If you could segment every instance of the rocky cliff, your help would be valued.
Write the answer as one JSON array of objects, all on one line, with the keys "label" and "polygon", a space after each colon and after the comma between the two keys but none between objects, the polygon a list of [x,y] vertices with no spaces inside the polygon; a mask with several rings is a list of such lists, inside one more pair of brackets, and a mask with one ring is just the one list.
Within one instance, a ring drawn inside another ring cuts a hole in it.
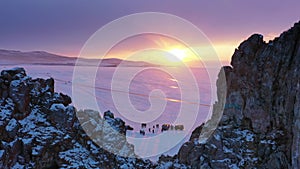
[{"label": "rocky cliff", "polygon": [[[6,169],[11,168],[34,168],[38,169],[49,168],[115,168],[152,168],[155,166],[149,161],[145,161],[138,159],[134,153],[134,147],[127,142],[125,137],[126,131],[130,127],[125,125],[123,120],[114,117],[113,113],[106,111],[102,119],[99,113],[92,110],[77,111],[74,107],[70,105],[71,101],[70,97],[63,94],[54,92],[54,79],[33,79],[26,75],[24,68],[15,68],[8,70],[2,70],[0,77],[0,168]],[[90,137],[97,137],[97,144],[90,139]],[[90,135],[87,135],[82,128],[89,131]],[[79,119],[82,124],[80,126]]]},{"label": "rocky cliff", "polygon": [[220,79],[217,84],[219,100],[214,106],[213,117],[219,117],[215,115],[219,113],[218,107],[224,106],[223,115],[216,129],[206,142],[198,142],[199,138],[200,132],[205,130],[209,123],[214,123],[214,120],[209,121],[194,132],[191,140],[183,145],[178,154],[178,159],[182,162],[194,168],[203,168],[207,169],[214,168],[218,169],[233,168],[243,168],[296,169],[300,168],[300,22],[294,25],[291,29],[283,33],[277,38],[267,43],[263,41],[263,35],[254,34],[241,44],[235,51],[232,57],[231,66],[224,67],[222,71],[225,72],[227,85],[226,100],[221,99],[223,85]]}]

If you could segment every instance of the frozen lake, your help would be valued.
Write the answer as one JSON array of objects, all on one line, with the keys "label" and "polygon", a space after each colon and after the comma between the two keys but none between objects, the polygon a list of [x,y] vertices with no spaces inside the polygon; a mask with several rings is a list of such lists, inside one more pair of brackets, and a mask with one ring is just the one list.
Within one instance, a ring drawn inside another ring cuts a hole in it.
[{"label": "frozen lake", "polygon": [[[74,106],[78,109],[97,109],[102,113],[109,110],[115,114],[115,117],[120,117],[135,130],[127,132],[127,138],[129,142],[135,145],[135,151],[138,156],[155,160],[161,154],[166,154],[171,155],[175,154],[183,143],[188,140],[192,131],[209,117],[211,105],[215,102],[215,86],[216,76],[220,68],[209,69],[199,68],[186,69],[181,67],[143,67],[145,68],[137,67],[80,67],[74,75],[74,66],[28,65],[19,65],[27,70],[27,74],[35,78],[39,77],[43,78],[47,78],[51,77],[55,79],[55,91],[67,94],[75,101]],[[161,124],[184,125],[184,130],[161,132]],[[141,123],[146,123],[145,135],[140,135]],[[97,107],[91,103],[91,98],[97,101]],[[16,66],[0,66],[1,70]],[[91,73],[96,71],[95,76]],[[72,87],[77,90],[72,91]],[[158,123],[159,128],[155,128]]]}]

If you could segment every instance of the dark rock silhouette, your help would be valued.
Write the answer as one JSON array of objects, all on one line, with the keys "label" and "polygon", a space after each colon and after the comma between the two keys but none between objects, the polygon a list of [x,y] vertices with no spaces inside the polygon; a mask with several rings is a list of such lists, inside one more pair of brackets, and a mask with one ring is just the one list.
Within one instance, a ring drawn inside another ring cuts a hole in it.
[{"label": "dark rock silhouette", "polygon": [[[231,66],[223,67],[226,76],[227,90],[226,100],[223,113],[221,120],[213,134],[204,142],[198,141],[201,130],[204,134],[211,122],[212,124],[213,119],[195,130],[192,135],[191,140],[183,145],[180,150],[177,157],[180,161],[194,168],[262,168],[277,169],[300,168],[300,70],[300,23],[296,23],[291,29],[283,33],[279,37],[268,43],[264,42],[262,35],[255,34],[241,44],[236,50],[232,57]],[[221,94],[221,84],[218,84],[218,94]],[[219,103],[216,103],[213,113],[218,114],[216,108]]]}]

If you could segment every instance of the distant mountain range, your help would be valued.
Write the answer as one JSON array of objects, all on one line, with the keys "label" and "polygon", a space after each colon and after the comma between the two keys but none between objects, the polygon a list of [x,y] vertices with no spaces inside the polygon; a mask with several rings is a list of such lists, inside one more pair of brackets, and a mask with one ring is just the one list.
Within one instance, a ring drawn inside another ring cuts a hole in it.
[{"label": "distant mountain range", "polygon": [[[42,51],[22,52],[23,51],[8,50],[0,49],[0,65],[59,65],[74,66],[76,62],[77,58],[76,57],[72,57],[62,56]],[[130,67],[155,67],[159,65],[157,65],[146,62],[140,61],[133,61],[123,60],[115,58],[109,58],[105,59],[102,59],[101,62],[100,67],[115,67],[119,66]],[[80,58],[80,65],[85,66],[90,66],[94,65],[99,62],[99,59],[86,59]]]}]

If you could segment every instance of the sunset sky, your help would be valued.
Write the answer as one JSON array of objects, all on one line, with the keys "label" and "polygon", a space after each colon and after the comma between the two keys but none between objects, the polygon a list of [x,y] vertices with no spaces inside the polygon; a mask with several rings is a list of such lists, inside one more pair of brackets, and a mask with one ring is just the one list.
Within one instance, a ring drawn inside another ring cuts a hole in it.
[{"label": "sunset sky", "polygon": [[[189,21],[202,30],[212,43],[222,61],[229,61],[234,50],[238,45],[242,41],[254,33],[260,33],[264,35],[265,40],[269,40],[283,31],[287,29],[300,19],[300,1],[294,0],[283,1],[277,0],[268,0],[264,1],[254,0],[249,1],[231,0],[207,1],[192,0],[187,2],[182,0],[162,1],[155,0],[149,1],[132,0],[128,1],[96,1],[60,0],[42,1],[32,0],[24,1],[19,0],[15,1],[0,1],[0,48],[27,51],[41,50],[53,53],[71,56],[77,56],[85,42],[93,33],[106,24],[114,20],[127,15],[140,12],[160,12],[173,14]],[[115,57],[119,57],[129,51],[133,51],[136,45],[138,48],[150,45],[163,45],[172,54],[178,55],[178,59],[188,61],[193,59],[187,57],[187,53],[183,47],[177,47],[170,38],[161,38],[157,36],[145,36],[134,39],[127,45],[116,47],[114,53]],[[126,46],[132,46],[132,49],[126,49]]]}]

